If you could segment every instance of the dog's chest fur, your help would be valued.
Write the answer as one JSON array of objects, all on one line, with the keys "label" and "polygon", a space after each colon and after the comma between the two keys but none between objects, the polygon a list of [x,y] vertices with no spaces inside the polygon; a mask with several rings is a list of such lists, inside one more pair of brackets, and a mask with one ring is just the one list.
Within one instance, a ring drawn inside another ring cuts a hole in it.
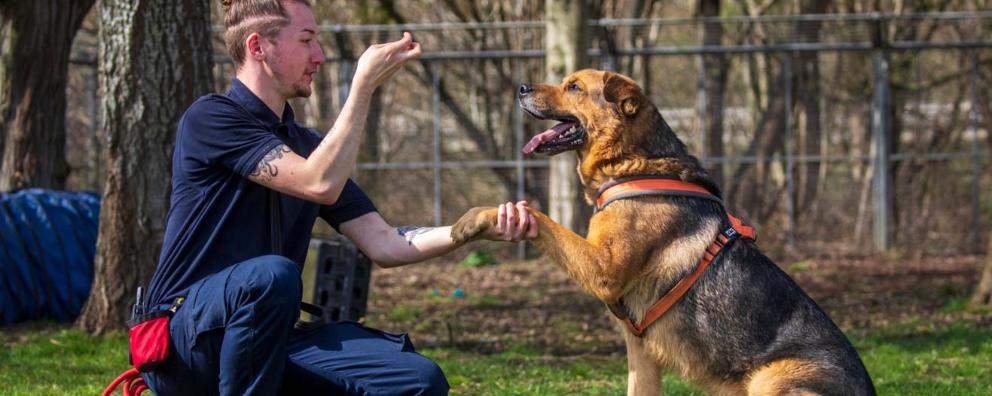
[{"label": "dog's chest fur", "polygon": [[[627,287],[622,299],[622,305],[635,320],[641,320],[650,308],[669,288],[697,265],[704,251],[712,242],[720,227],[720,221],[714,217],[701,220],[683,218],[681,208],[660,197],[655,199],[623,200],[613,204],[612,213],[599,215],[621,216],[632,220],[622,222],[629,228],[625,233],[614,233],[616,242],[630,249],[642,249],[645,254],[643,263],[631,262],[626,265],[641,266],[640,272]],[[705,388],[712,394],[737,394],[741,392],[740,384],[731,384],[707,371],[707,364],[699,364],[708,358],[697,352],[684,337],[686,317],[677,309],[672,309],[650,327],[641,339],[632,336],[623,324],[617,319],[618,326],[628,341],[642,343],[651,357],[662,366]],[[683,222],[696,221],[691,227]]]}]

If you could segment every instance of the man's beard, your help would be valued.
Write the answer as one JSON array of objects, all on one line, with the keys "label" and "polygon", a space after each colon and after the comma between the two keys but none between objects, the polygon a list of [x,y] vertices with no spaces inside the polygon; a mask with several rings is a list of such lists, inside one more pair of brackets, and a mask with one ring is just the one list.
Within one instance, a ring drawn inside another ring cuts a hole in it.
[{"label": "man's beard", "polygon": [[303,83],[298,84],[294,83],[292,87],[295,95],[291,97],[300,97],[305,98],[309,97],[312,93],[312,87],[308,84],[301,84]]},{"label": "man's beard", "polygon": [[287,83],[284,75],[274,69],[273,70],[275,79],[284,92],[282,93],[288,98],[296,98],[300,97],[304,98],[309,97],[312,93],[312,89],[310,85],[297,81]]},{"label": "man's beard", "polygon": [[270,67],[273,73],[273,76],[281,92],[287,99],[300,97],[304,98],[308,97],[313,93],[310,84],[305,84],[299,81],[286,82],[290,80],[281,72],[281,66],[278,54],[276,55],[271,63]]}]

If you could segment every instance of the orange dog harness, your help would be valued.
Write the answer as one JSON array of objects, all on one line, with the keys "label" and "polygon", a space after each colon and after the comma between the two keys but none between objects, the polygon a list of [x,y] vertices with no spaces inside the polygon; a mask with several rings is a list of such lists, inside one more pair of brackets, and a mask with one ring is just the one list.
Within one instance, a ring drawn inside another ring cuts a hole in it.
[{"label": "orange dog harness", "polygon": [[[754,228],[746,225],[739,219],[730,214],[726,213],[731,226],[721,232],[707,248],[695,269],[689,274],[678,281],[670,290],[648,309],[643,319],[638,323],[622,312],[616,304],[608,306],[613,314],[625,322],[628,328],[634,335],[641,337],[646,329],[665,314],[669,309],[683,297],[725,246],[740,236],[755,241],[756,235]],[[596,210],[600,211],[609,204],[617,200],[639,196],[652,195],[686,196],[713,200],[722,205],[721,199],[701,186],[675,179],[658,177],[630,178],[608,183],[601,187],[596,203]]]}]

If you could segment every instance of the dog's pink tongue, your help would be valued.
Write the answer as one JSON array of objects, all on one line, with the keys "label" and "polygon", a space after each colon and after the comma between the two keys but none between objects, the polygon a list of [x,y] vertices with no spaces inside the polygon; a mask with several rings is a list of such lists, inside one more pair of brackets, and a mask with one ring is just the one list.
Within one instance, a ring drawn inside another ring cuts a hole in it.
[{"label": "dog's pink tongue", "polygon": [[534,136],[529,142],[525,144],[521,151],[525,154],[529,154],[533,153],[535,149],[543,143],[550,141],[570,129],[571,127],[577,125],[573,122],[562,122]]}]

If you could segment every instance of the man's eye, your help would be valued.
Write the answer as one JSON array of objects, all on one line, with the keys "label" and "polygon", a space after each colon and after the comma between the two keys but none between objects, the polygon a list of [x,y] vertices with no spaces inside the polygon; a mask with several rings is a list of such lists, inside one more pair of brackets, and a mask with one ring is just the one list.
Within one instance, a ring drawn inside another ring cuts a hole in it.
[{"label": "man's eye", "polygon": [[580,89],[578,85],[579,84],[573,83],[569,85],[568,84],[567,90],[570,91],[579,91]]}]

